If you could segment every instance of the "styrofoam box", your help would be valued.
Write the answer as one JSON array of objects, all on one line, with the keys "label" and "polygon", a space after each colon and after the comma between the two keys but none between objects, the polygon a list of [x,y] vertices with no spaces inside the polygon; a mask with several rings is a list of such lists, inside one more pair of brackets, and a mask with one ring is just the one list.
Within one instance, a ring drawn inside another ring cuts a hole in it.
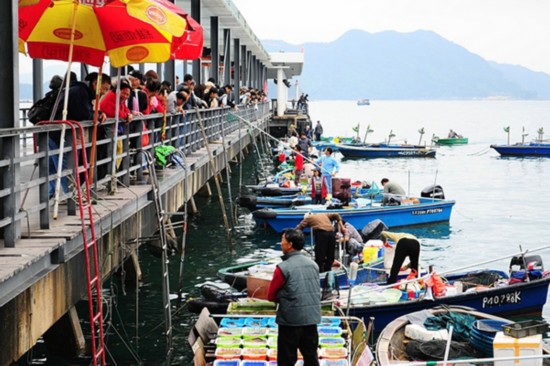
[{"label": "styrofoam box", "polygon": [[[533,356],[538,355],[542,356],[542,336],[540,334],[522,338],[516,338],[507,336],[502,332],[497,332],[494,339],[493,343],[494,357],[497,358],[502,357],[525,356]],[[542,366],[543,362],[542,358],[537,359],[521,360],[517,364],[515,360],[503,361],[497,361],[493,364],[496,366],[514,366],[520,364],[523,366]]]}]

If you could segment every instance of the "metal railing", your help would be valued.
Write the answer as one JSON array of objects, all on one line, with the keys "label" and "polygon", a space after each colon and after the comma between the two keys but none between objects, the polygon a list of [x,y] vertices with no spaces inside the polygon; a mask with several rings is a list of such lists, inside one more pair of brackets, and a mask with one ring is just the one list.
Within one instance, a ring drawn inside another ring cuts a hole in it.
[{"label": "metal railing", "polygon": [[[53,206],[52,189],[57,178],[57,168],[52,167],[58,158],[60,151],[55,137],[59,135],[60,125],[38,125],[18,128],[0,129],[0,201],[2,210],[0,214],[0,228],[5,247],[13,247],[20,234],[23,221],[28,228],[31,215],[38,215],[40,229],[50,228],[50,207]],[[166,121],[162,114],[137,117],[130,123],[119,122],[119,132],[116,140],[122,142],[122,152],[116,153],[114,147],[114,120],[107,120],[99,126],[93,188],[99,190],[110,183],[113,161],[117,164],[116,179],[126,185],[143,179],[145,164],[141,150],[151,151],[154,157],[154,148],[159,145],[170,145],[187,154],[193,153],[205,145],[196,111],[190,110],[183,114],[166,115]],[[237,111],[228,107],[198,110],[209,142],[221,139],[223,130],[225,136],[245,126],[240,124],[238,116],[253,122],[270,117],[269,103],[260,103],[254,108],[245,108],[241,105]],[[76,215],[76,200],[71,199],[75,193],[74,180],[75,173],[72,149],[73,143],[71,134],[67,134],[65,146],[63,150],[64,160],[61,176],[63,182],[59,201],[67,200],[67,215]],[[90,160],[92,121],[84,121],[86,155]],[[21,126],[29,125],[26,117],[28,109],[21,109]],[[142,138],[145,134],[149,136],[149,144],[142,147]],[[164,129],[166,137],[161,142],[161,134]]]}]

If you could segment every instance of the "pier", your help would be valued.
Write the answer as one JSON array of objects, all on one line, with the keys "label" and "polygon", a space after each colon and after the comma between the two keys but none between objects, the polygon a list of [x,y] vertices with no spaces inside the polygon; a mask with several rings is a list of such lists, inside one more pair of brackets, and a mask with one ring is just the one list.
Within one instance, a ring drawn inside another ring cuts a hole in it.
[{"label": "pier", "polygon": [[[198,210],[192,197],[201,191],[212,195],[210,184],[219,175],[239,163],[262,130],[269,130],[273,115],[282,120],[296,120],[296,112],[286,119],[289,79],[300,74],[303,54],[271,57],[231,1],[211,0],[191,0],[180,4],[205,30],[203,58],[184,62],[183,70],[176,72],[174,60],[156,66],[161,79],[175,82],[176,75],[192,74],[198,86],[212,76],[222,85],[232,84],[235,101],[240,101],[240,87],[263,89],[268,79],[278,80],[277,103],[259,102],[254,105],[194,110],[172,115],[155,114],[134,119],[133,123],[142,121],[136,131],[130,132],[128,124],[121,124],[123,132],[117,136],[123,147],[122,152],[116,152],[114,137],[99,139],[98,145],[113,153],[99,158],[89,171],[95,178],[91,185],[91,203],[79,198],[79,191],[86,193],[85,185],[77,186],[75,177],[84,175],[79,169],[87,167],[78,156],[84,148],[89,159],[92,146],[88,137],[93,129],[93,121],[82,121],[73,134],[69,124],[65,145],[62,151],[49,147],[48,139],[62,128],[60,123],[30,124],[25,116],[28,110],[19,106],[17,2],[3,2],[0,6],[1,40],[10,47],[0,57],[0,79],[10,91],[0,98],[3,117],[0,121],[0,206],[2,211],[0,221],[0,366],[14,364],[42,338],[50,351],[65,355],[89,353],[89,338],[97,336],[83,333],[75,305],[89,297],[89,281],[85,269],[91,265],[84,248],[89,238],[96,238],[99,266],[99,284],[119,270],[132,271],[139,277],[140,268],[136,253],[143,238],[154,236],[159,229],[158,216],[159,201],[163,216],[177,213],[186,203],[192,212]],[[155,147],[170,144],[175,150],[174,158],[180,162],[169,167],[147,165],[146,153],[155,156]],[[43,63],[33,59],[33,92],[35,101],[43,96]],[[51,196],[47,187],[58,179],[68,180],[68,189],[61,192],[58,203]],[[49,172],[49,165],[62,152],[66,161],[60,175]],[[143,147],[142,136],[149,135],[150,143]],[[293,58],[291,67],[284,65],[286,56]],[[81,207],[89,207],[91,216],[82,213]],[[81,68],[81,79],[86,75],[84,64]],[[159,183],[155,187],[152,168]],[[103,125],[114,125],[113,119]],[[111,68],[112,76],[118,71]]]}]

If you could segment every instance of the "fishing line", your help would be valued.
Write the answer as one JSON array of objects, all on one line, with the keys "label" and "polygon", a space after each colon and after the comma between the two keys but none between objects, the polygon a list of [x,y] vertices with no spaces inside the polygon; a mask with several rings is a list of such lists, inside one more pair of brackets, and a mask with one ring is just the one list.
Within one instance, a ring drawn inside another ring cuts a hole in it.
[{"label": "fishing line", "polygon": [[[290,146],[285,142],[273,136],[267,132],[258,127],[254,125],[249,121],[240,116],[232,114],[233,113],[229,112],[232,116],[233,115],[244,122],[251,127],[257,129],[271,139],[285,146]],[[332,174],[332,172],[330,172],[319,165],[314,161],[304,156],[304,160],[305,160],[311,163],[316,167],[322,170],[327,173]]]},{"label": "fishing line", "polygon": [[488,147],[486,148],[485,148],[477,152],[471,154],[467,154],[467,156],[480,156],[485,154],[492,148]]}]

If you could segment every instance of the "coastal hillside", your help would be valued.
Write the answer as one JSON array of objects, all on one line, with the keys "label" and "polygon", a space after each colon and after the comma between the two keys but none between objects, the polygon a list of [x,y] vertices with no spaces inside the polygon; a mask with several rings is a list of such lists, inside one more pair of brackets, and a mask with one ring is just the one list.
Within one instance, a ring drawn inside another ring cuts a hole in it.
[{"label": "coastal hillside", "polygon": [[[300,45],[293,45],[280,41],[261,41],[269,52],[299,52],[303,49],[305,53],[305,62],[302,75],[298,78],[301,91],[309,94],[310,99],[322,100],[331,99],[352,100],[365,98],[401,100],[406,99],[485,99],[489,98],[508,99],[550,99],[550,75],[539,72],[535,72],[520,66],[500,64],[486,60],[455,43],[449,41],[431,31],[417,31],[409,33],[400,33],[393,31],[371,33],[353,29],[331,43],[307,43]],[[276,95],[272,89],[269,95]]]}]

